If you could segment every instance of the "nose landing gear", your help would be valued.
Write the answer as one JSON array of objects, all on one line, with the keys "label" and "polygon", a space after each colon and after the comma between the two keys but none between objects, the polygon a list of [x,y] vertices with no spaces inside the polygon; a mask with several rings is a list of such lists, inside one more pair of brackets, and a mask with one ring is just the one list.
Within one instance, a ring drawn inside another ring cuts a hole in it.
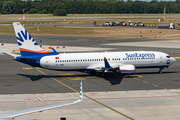
[{"label": "nose landing gear", "polygon": [[159,74],[162,74],[162,70],[168,68],[168,66],[164,66],[166,67],[160,67],[159,70]]}]

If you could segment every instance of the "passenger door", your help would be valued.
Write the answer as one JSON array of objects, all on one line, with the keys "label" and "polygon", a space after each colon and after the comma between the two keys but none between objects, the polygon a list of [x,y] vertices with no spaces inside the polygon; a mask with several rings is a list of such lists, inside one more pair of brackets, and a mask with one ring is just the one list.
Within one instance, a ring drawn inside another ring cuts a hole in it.
[{"label": "passenger door", "polygon": [[45,67],[49,67],[50,62],[49,58],[46,58],[45,63]]}]

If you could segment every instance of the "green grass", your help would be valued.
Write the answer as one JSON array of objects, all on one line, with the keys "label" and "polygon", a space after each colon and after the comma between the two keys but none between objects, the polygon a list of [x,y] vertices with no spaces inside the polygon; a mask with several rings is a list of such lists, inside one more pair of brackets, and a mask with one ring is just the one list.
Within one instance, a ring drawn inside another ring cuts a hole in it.
[{"label": "green grass", "polygon": [[[123,21],[128,24],[128,21],[132,21],[135,23],[138,21],[140,21],[147,24],[153,24],[157,25],[160,24],[157,19],[153,19],[153,17],[162,18],[163,14],[69,14],[66,16],[60,17],[54,16],[51,14],[26,14],[26,19],[34,19],[30,21],[26,21],[26,23],[51,23],[64,24],[68,24],[73,21],[73,24],[93,24],[93,21],[96,21],[97,24],[102,25],[103,22],[109,21],[114,22]],[[116,28],[108,27],[110,28],[98,27],[99,28],[91,27],[68,27],[56,26],[58,27],[50,26],[28,26],[27,24],[26,28],[29,32],[30,34],[45,35],[56,35],[77,36],[85,36],[106,37],[138,37],[140,36],[140,32],[141,30],[143,36],[154,36],[158,35],[158,31],[160,31],[159,29],[147,28],[149,29],[143,28]],[[17,19],[15,20],[22,23],[22,19],[18,18],[22,18],[22,14],[16,14],[8,15],[0,14],[0,19],[5,20],[10,20]],[[14,30],[12,26],[8,25],[0,25],[0,33],[3,34],[14,34]],[[180,32],[176,30],[161,30],[163,35],[164,34],[175,34]],[[169,20],[165,22],[161,22],[162,23],[168,23],[172,22],[177,26],[180,20],[178,19],[167,19]],[[180,14],[169,14],[168,17],[179,17]],[[84,18],[85,17],[90,17],[95,19],[86,20],[78,20],[80,18]],[[13,21],[11,21],[0,21],[2,23],[9,23]],[[72,20],[68,20],[68,18],[78,18],[77,20]],[[148,19],[142,19],[140,18],[145,17],[150,18]],[[59,19],[65,18],[67,20],[56,20]],[[108,18],[120,18],[118,19],[106,19]],[[105,19],[96,19],[96,18],[101,17]],[[37,28],[41,29],[39,30],[41,31],[37,31]],[[125,19],[119,19],[121,18],[127,18]],[[155,31],[153,32],[148,32],[150,31]],[[134,18],[139,18],[140,19],[136,19]],[[54,20],[49,20],[49,19],[53,19]]]},{"label": "green grass", "polygon": [[0,33],[3,34],[14,34],[14,32],[15,34],[14,29],[12,25],[0,25]]},{"label": "green grass", "polygon": [[[52,23],[65,24],[69,24],[69,22],[73,22],[73,24],[93,24],[93,21],[97,21],[95,22],[99,25],[103,25],[101,24],[107,21],[111,21],[114,22],[123,21],[128,24],[128,21],[132,21],[135,23],[138,21],[142,21],[143,23],[150,24],[154,24],[156,25],[161,24],[158,22],[158,17],[159,19],[163,17],[163,14],[69,14],[66,16],[53,16],[53,14],[26,14],[26,20],[30,20],[31,21],[26,21],[26,23]],[[0,20],[16,20],[14,21],[0,21],[0,23],[6,23],[13,22],[17,21],[22,23],[22,14],[14,14],[8,15],[0,14]],[[162,23],[174,23],[177,27],[179,22],[180,24],[180,19],[178,18],[174,18],[176,19],[166,19],[169,21],[164,22],[160,22]],[[179,17],[180,15],[180,14],[167,14],[167,17]],[[81,20],[81,18],[91,18],[91,20]],[[70,18],[76,19],[78,20],[67,20]],[[108,18],[120,18],[118,19],[106,19]],[[65,21],[63,20],[57,20],[60,19],[66,19]],[[102,19],[96,19],[98,18],[104,18]],[[141,19],[143,18],[149,18],[147,19]],[[154,19],[154,17],[157,18],[157,19]],[[53,19],[54,20],[49,20],[49,19]],[[124,19],[121,19],[122,18]]]},{"label": "green grass", "polygon": [[[55,27],[51,26],[26,26],[26,30],[32,35],[50,35],[69,36],[91,36],[98,37],[116,37],[125,38],[136,37],[140,37],[140,35],[144,36],[142,37],[149,36],[165,35],[172,34],[178,34],[179,32],[178,30],[174,29],[175,30],[163,29],[144,28],[121,28],[103,27],[63,27],[59,26]],[[0,34],[14,34],[14,31],[13,26],[7,25],[0,25]],[[159,34],[159,31],[161,31],[161,34]],[[36,30],[39,29],[40,29],[40,31]],[[140,33],[141,30],[141,34]]]},{"label": "green grass", "polygon": [[[154,17],[161,18],[163,17],[163,14],[67,14],[67,16],[53,16],[53,14],[27,14],[25,15],[26,19],[53,19],[72,18],[76,17],[75,18],[79,17],[81,18],[86,17],[90,17],[94,18],[92,17],[103,18],[136,18],[141,17],[150,18]],[[21,18],[21,21],[23,16],[22,14],[0,14],[0,20],[10,20],[17,19]],[[167,14],[167,17],[179,17],[180,15],[180,14]]]}]

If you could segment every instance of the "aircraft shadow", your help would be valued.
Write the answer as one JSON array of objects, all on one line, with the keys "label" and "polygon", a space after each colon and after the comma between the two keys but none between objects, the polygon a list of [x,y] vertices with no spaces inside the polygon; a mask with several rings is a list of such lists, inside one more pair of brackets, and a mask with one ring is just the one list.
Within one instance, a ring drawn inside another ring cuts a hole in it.
[{"label": "aircraft shadow", "polygon": [[160,74],[164,75],[162,74],[168,74],[179,73],[179,71],[174,71],[172,72],[162,72],[161,74],[158,72],[136,72],[135,76],[136,75],[142,75],[149,74],[147,75],[156,74],[162,75]]},{"label": "aircraft shadow", "polygon": [[23,76],[27,78],[30,78],[32,82],[33,81],[37,81],[43,78],[49,78],[51,76],[41,75],[32,75],[20,74],[16,74],[22,76]]},{"label": "aircraft shadow", "polygon": [[[160,74],[157,72],[138,72],[134,75],[126,76],[121,76],[114,74],[107,74],[104,76],[99,77],[101,78],[102,78],[107,81],[109,81],[111,85],[114,85],[121,84],[121,83],[124,77],[125,78],[138,78],[138,75],[146,75],[144,74],[150,75],[155,74],[160,75],[162,74]],[[48,78],[52,77],[54,78],[69,77],[85,77],[89,76],[90,77],[94,75],[85,74],[81,75],[57,75],[59,76],[55,75],[49,75],[51,76],[42,75],[34,75],[20,74],[16,74],[22,76],[23,76],[27,78],[31,79],[31,81],[37,81],[43,78]],[[164,72],[163,71],[162,76],[164,74],[168,74],[179,73],[179,71],[175,71],[177,72]],[[96,76],[98,77],[100,76]]]},{"label": "aircraft shadow", "polygon": [[[89,76],[89,77],[93,75],[87,75],[89,74],[83,75],[58,75],[60,76],[54,75],[47,76],[45,75],[34,75],[20,74],[16,74],[27,78],[28,78],[32,81],[37,81],[43,78],[48,78],[53,77],[54,78],[69,77],[85,77]],[[120,84],[124,77],[125,76],[120,76],[112,74],[109,74],[107,75],[99,78],[102,78],[107,81],[109,81],[111,85],[115,85]]]},{"label": "aircraft shadow", "polygon": [[20,74],[16,74],[22,76],[29,78],[33,81],[35,81],[39,80],[43,78],[48,78],[52,77],[55,78],[68,77],[83,77],[92,76],[87,74],[88,75],[57,75],[59,76],[55,75],[48,75],[50,76],[42,75],[34,75]]},{"label": "aircraft shadow", "polygon": [[121,83],[123,79],[123,77],[116,77],[112,76],[110,77],[109,75],[108,77],[104,77],[103,76],[104,80],[109,81],[111,85],[114,85],[121,84]]}]

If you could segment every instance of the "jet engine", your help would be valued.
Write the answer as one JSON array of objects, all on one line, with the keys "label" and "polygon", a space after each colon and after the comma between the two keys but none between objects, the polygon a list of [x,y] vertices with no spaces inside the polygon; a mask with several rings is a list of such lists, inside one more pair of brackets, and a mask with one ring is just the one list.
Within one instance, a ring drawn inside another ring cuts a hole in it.
[{"label": "jet engine", "polygon": [[134,65],[121,65],[117,71],[116,72],[121,75],[133,75],[134,74],[136,69]]}]

